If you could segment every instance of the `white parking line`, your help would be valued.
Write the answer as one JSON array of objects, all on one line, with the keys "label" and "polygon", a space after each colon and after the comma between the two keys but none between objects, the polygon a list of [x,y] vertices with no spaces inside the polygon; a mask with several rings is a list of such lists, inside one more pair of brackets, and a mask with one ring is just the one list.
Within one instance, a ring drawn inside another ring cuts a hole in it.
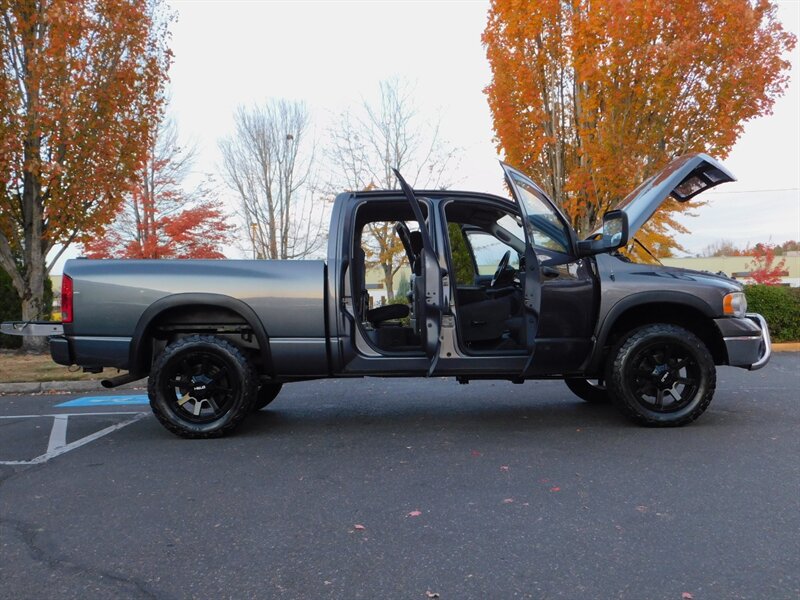
[{"label": "white parking line", "polygon": [[[4,419],[40,417],[53,417],[54,421],[49,440],[47,453],[27,461],[0,461],[0,465],[32,465],[44,463],[57,456],[78,448],[146,417],[150,413],[144,412],[135,413],[127,412],[107,412],[105,413],[75,413],[51,415],[34,415],[0,416],[0,419]],[[68,416],[82,416],[114,415],[133,415],[131,418],[110,426],[70,443],[66,445],[66,435]]]},{"label": "white parking line", "polygon": [[49,454],[65,446],[66,446],[66,440],[67,424],[69,415],[57,415],[55,417],[48,444],[47,453]]}]

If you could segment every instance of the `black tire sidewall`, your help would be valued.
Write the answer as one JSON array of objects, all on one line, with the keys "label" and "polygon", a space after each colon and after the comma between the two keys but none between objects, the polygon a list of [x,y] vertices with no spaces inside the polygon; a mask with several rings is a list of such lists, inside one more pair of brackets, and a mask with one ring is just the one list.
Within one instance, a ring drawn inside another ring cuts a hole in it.
[{"label": "black tire sidewall", "polygon": [[[640,328],[632,332],[617,344],[609,362],[606,378],[612,400],[624,414],[645,425],[662,426],[679,426],[695,420],[709,405],[715,389],[716,377],[714,361],[704,343],[696,336],[684,328],[675,325],[655,324]],[[675,412],[657,412],[643,406],[634,392],[627,376],[633,360],[641,349],[650,344],[669,342],[687,350],[699,366],[700,380],[697,390],[688,404]]]},{"label": "black tire sidewall", "polygon": [[[215,437],[224,435],[234,429],[250,411],[255,400],[256,388],[254,371],[248,360],[236,346],[222,339],[212,336],[190,336],[167,346],[155,363],[148,382],[148,392],[151,408],[158,419],[172,432],[183,437]],[[238,389],[232,404],[226,412],[215,420],[205,423],[197,423],[181,418],[174,405],[174,400],[164,393],[166,384],[164,379],[168,374],[172,365],[197,352],[213,354],[223,361],[230,377],[236,380]]]}]

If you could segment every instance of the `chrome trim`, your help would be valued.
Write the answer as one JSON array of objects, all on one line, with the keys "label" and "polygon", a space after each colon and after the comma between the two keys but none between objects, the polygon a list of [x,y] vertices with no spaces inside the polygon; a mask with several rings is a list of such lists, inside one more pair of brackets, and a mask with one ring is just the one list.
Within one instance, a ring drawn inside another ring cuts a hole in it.
[{"label": "chrome trim", "polygon": [[771,354],[771,340],[767,323],[764,317],[757,313],[746,313],[746,317],[757,322],[761,328],[761,338],[764,344],[764,354],[754,363],[750,365],[749,370],[756,370],[761,368],[766,365],[770,358]]},{"label": "chrome trim", "polygon": [[0,326],[0,333],[8,335],[21,336],[51,336],[64,334],[63,325],[59,322],[35,322],[17,321],[15,322],[3,322]]}]

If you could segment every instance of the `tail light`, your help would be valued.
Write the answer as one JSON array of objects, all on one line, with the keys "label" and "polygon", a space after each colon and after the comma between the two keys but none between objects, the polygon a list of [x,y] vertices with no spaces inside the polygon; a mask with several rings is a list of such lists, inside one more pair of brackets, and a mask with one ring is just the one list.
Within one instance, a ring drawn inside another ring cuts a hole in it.
[{"label": "tail light", "polygon": [[61,292],[61,317],[62,323],[72,323],[73,319],[73,281],[68,275],[64,275],[62,279]]}]

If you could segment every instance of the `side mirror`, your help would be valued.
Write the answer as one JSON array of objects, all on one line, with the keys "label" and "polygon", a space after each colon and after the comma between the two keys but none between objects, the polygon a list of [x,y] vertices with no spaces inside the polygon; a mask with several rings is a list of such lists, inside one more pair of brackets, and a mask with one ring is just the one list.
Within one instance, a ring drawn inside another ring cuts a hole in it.
[{"label": "side mirror", "polygon": [[594,235],[589,239],[578,242],[578,254],[581,256],[588,256],[611,251],[624,246],[628,244],[629,231],[628,214],[620,210],[613,210],[604,214],[603,220],[602,235],[598,233]]},{"label": "side mirror", "polygon": [[624,211],[618,210],[613,210],[604,214],[603,221],[603,236],[602,240],[607,249],[612,250],[627,245],[628,241],[629,231],[628,216]]}]

